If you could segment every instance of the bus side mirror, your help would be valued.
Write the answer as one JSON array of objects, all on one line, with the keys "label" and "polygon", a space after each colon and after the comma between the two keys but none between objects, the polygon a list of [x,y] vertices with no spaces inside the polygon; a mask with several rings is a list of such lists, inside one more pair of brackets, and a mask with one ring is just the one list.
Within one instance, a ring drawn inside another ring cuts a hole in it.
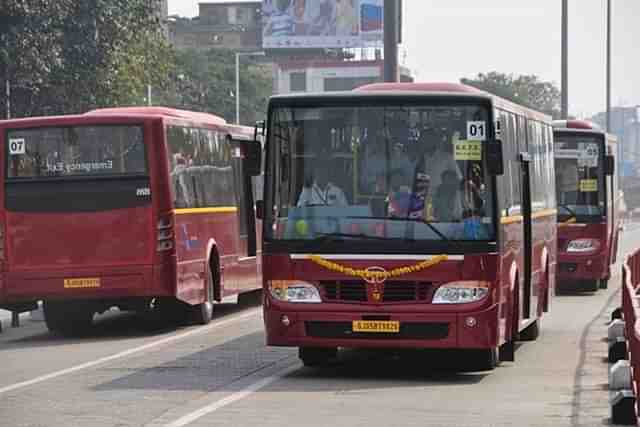
[{"label": "bus side mirror", "polygon": [[605,174],[609,176],[611,176],[615,174],[615,159],[613,155],[606,155],[605,158]]},{"label": "bus side mirror", "polygon": [[261,167],[262,163],[262,148],[260,143],[256,141],[246,142],[245,163],[244,167],[247,174],[251,176],[257,176],[261,175],[262,169]]},{"label": "bus side mirror", "polygon": [[495,176],[500,176],[504,174],[504,166],[502,146],[502,142],[498,140],[491,140],[486,142],[486,161],[489,174]]},{"label": "bus side mirror", "polygon": [[265,215],[264,206],[264,202],[263,200],[259,200],[257,201],[256,202],[256,215],[257,219],[262,220],[264,219],[264,213]]}]

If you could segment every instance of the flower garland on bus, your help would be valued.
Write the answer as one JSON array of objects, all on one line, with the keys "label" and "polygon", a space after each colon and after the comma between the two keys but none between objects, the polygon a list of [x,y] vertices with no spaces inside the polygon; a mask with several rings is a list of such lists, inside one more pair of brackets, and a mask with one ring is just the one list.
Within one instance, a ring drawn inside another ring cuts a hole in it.
[{"label": "flower garland on bus", "polygon": [[389,278],[398,277],[409,274],[422,271],[449,259],[446,255],[436,256],[428,260],[423,261],[411,266],[400,267],[389,271],[370,271],[362,269],[356,269],[338,264],[325,259],[317,255],[313,255],[309,258],[312,262],[328,270],[340,273],[348,276],[361,278],[365,280],[385,280]]}]

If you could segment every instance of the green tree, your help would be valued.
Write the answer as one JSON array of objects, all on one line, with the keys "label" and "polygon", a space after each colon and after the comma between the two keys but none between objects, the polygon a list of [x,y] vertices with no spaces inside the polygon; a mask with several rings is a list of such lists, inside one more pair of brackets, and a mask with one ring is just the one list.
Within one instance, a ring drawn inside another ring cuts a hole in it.
[{"label": "green tree", "polygon": [[[231,122],[235,122],[236,95],[235,90],[235,56],[233,51],[216,49],[206,52],[190,50],[177,52],[175,66],[171,75],[171,89],[166,92],[163,100],[165,104],[189,110],[208,112],[222,117]],[[251,124],[264,117],[268,98],[273,92],[273,84],[270,66],[258,63],[244,57],[240,69],[240,113],[240,121],[244,124]]]},{"label": "green tree", "polygon": [[560,116],[560,103],[561,93],[558,87],[554,83],[542,81],[538,76],[532,75],[519,75],[507,74],[496,72],[491,72],[487,73],[480,73],[476,76],[472,78],[462,78],[461,82],[525,106],[545,113],[557,118]]},{"label": "green tree", "polygon": [[[13,115],[18,117],[45,114],[79,113],[97,107],[117,105],[121,102],[138,103],[144,100],[140,87],[150,84],[161,87],[167,84],[168,74],[163,74],[172,63],[168,48],[159,34],[160,26],[155,13],[157,0],[26,0],[5,0],[0,11],[0,80],[10,82],[13,89],[12,104]],[[0,111],[5,115],[3,90]]]}]

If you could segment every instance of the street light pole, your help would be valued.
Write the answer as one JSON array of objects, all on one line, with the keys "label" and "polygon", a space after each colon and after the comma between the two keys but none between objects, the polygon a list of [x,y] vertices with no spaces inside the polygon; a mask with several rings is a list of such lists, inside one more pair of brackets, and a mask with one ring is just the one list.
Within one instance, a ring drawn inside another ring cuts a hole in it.
[{"label": "street light pole", "polygon": [[236,114],[236,124],[240,125],[240,56],[265,56],[265,52],[236,52],[235,57],[235,82]]},{"label": "street light pole", "polygon": [[235,56],[235,90],[236,112],[236,124],[239,125],[240,123],[240,98],[239,94],[240,88],[239,90],[240,80],[240,55],[241,55],[238,51]]},{"label": "street light pole", "polygon": [[562,0],[562,44],[561,51],[562,70],[561,85],[562,89],[561,96],[561,118],[565,120],[568,118],[568,0]]},{"label": "street light pole", "polygon": [[398,82],[398,23],[397,0],[384,0],[384,82]]},{"label": "street light pole", "polygon": [[611,4],[611,0],[607,0],[607,30],[606,39],[607,37],[606,46],[606,128],[607,132],[611,132],[611,47],[612,29]]}]

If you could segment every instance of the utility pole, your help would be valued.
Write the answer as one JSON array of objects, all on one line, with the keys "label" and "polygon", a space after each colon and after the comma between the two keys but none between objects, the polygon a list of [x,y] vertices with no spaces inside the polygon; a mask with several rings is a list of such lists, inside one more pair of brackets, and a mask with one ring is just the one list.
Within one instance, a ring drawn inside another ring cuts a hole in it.
[{"label": "utility pole", "polygon": [[397,0],[384,0],[384,82],[399,82],[398,73],[398,9]]},{"label": "utility pole", "polygon": [[561,119],[566,120],[568,117],[568,0],[562,0],[562,40],[561,55],[562,59],[561,96]]},{"label": "utility pole", "polygon": [[611,132],[611,45],[612,31],[611,0],[607,0],[607,30],[606,39],[607,37],[606,46],[606,128],[607,132]]}]

